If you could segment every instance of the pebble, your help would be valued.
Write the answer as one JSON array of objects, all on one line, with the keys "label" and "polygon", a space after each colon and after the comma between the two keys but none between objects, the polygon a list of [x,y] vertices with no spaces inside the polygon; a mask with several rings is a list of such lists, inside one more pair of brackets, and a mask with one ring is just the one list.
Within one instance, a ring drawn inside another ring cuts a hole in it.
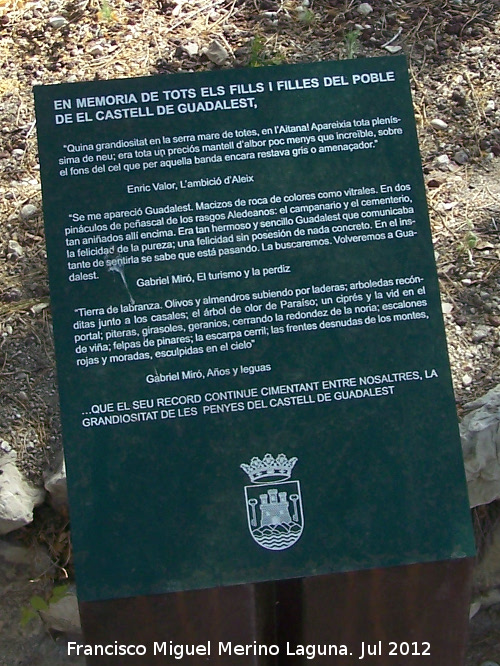
[{"label": "pebble", "polygon": [[15,302],[21,300],[22,294],[21,290],[20,289],[16,287],[11,287],[13,288],[8,289],[3,296],[3,300],[6,302]]},{"label": "pebble", "polygon": [[20,209],[19,216],[22,221],[27,221],[36,217],[39,213],[39,209],[35,205],[31,204],[26,204]]},{"label": "pebble", "polygon": [[449,125],[444,121],[438,118],[435,118],[430,121],[431,126],[436,129],[446,129]]},{"label": "pebble", "polygon": [[12,451],[12,447],[7,441],[3,440],[2,440],[0,444],[0,448],[3,452],[8,453],[11,451]]},{"label": "pebble", "polygon": [[456,202],[441,202],[435,207],[440,211],[448,211],[453,209],[457,204]]},{"label": "pebble", "polygon": [[54,29],[58,29],[63,27],[68,24],[68,23],[67,19],[61,16],[55,16],[50,18],[48,22],[50,27]]},{"label": "pebble", "polygon": [[489,326],[481,325],[473,330],[472,335],[472,341],[477,344],[489,336],[491,329]]},{"label": "pebble", "polygon": [[436,158],[436,162],[439,169],[443,170],[447,169],[450,163],[450,159],[449,158],[446,154],[442,154],[444,155],[441,155]]},{"label": "pebble", "polygon": [[432,178],[427,181],[427,186],[430,188],[437,188],[441,186],[443,182],[436,178]]},{"label": "pebble", "polygon": [[12,258],[17,259],[23,256],[24,254],[24,250],[20,244],[15,240],[9,240],[8,245],[8,253]]},{"label": "pebble", "polygon": [[217,65],[221,65],[228,59],[229,55],[227,51],[221,43],[217,40],[213,40],[208,47],[204,49],[203,54],[208,58]]},{"label": "pebble", "polygon": [[464,386],[469,386],[472,384],[472,380],[473,381],[471,376],[467,374],[464,374],[462,378],[462,382]]},{"label": "pebble", "polygon": [[390,53],[394,54],[402,50],[402,47],[398,45],[387,45],[383,47]]},{"label": "pebble", "polygon": [[38,314],[44,310],[45,309],[49,307],[49,303],[47,302],[41,302],[33,305],[30,309],[33,314]]},{"label": "pebble", "polygon": [[496,104],[495,100],[491,99],[489,100],[488,100],[486,105],[485,107],[485,111],[486,113],[490,113],[496,110]]},{"label": "pebble", "polygon": [[97,44],[90,47],[89,51],[90,55],[94,56],[95,57],[99,57],[104,55],[104,49],[102,45]]},{"label": "pebble", "polygon": [[17,148],[12,151],[12,156],[19,159],[23,157],[25,152],[23,149],[22,149]]},{"label": "pebble", "polygon": [[467,152],[465,150],[461,149],[455,153],[453,157],[454,161],[458,164],[464,164],[468,162],[469,160],[469,156]]},{"label": "pebble", "polygon": [[373,7],[368,3],[363,3],[358,6],[357,11],[360,14],[364,16],[368,16],[369,14],[373,12]]},{"label": "pebble", "polygon": [[178,16],[180,13],[182,9],[183,4],[183,0],[178,0],[176,4],[176,5],[172,11],[172,16]]},{"label": "pebble", "polygon": [[442,302],[442,310],[443,314],[449,314],[452,312],[453,308],[453,304],[445,302]]},{"label": "pebble", "polygon": [[189,56],[193,56],[197,55],[199,51],[199,47],[197,43],[193,42],[188,42],[190,43],[187,43],[181,47],[183,51],[187,53]]}]

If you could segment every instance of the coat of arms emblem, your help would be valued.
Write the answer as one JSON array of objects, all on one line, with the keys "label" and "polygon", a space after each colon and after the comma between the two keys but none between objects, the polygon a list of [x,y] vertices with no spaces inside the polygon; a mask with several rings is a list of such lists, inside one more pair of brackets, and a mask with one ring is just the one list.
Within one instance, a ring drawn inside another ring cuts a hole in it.
[{"label": "coat of arms emblem", "polygon": [[299,481],[290,480],[293,468],[297,460],[296,456],[289,459],[282,452],[275,458],[268,452],[262,460],[256,456],[247,464],[239,465],[249,477],[253,485],[245,486],[245,495],[248,525],[252,538],[262,547],[269,550],[284,550],[295,544],[302,534],[304,523],[301,492]]}]

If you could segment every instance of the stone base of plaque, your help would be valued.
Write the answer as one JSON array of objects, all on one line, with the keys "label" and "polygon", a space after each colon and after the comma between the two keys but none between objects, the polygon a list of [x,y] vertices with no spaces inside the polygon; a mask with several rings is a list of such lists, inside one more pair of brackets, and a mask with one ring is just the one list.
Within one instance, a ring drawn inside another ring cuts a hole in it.
[{"label": "stone base of plaque", "polygon": [[[85,639],[88,645],[109,645],[115,642],[125,645],[146,645],[147,656],[87,656],[88,666],[151,666],[182,663],[187,666],[200,666],[207,663],[224,666],[305,666],[311,663],[311,650],[316,649],[314,664],[340,664],[344,666],[365,663],[375,666],[397,663],[416,666],[425,661],[426,666],[459,666],[463,663],[467,636],[469,594],[473,560],[466,559],[345,573],[286,581],[102,601],[80,603]],[[246,645],[255,643],[259,645],[279,645],[280,656],[220,654],[219,644]],[[210,655],[184,656],[181,660],[170,654],[170,645],[210,646]],[[320,655],[324,647],[333,653],[329,656]],[[166,647],[154,654],[154,644]]]}]

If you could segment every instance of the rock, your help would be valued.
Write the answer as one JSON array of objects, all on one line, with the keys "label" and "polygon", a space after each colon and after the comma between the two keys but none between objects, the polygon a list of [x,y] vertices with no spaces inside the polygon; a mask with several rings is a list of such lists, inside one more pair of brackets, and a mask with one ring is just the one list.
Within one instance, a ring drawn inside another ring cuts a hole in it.
[{"label": "rock", "polygon": [[[484,594],[475,599],[471,607],[471,613],[475,614],[479,611],[481,607],[486,608],[493,605],[500,603],[500,589],[496,588],[490,590]],[[480,666],[500,666],[495,662],[482,662]],[[469,616],[472,617],[473,615]]]},{"label": "rock", "polygon": [[204,55],[217,65],[221,65],[228,59],[229,55],[227,51],[223,45],[217,40],[213,40],[203,51]]},{"label": "rock", "polygon": [[24,250],[20,244],[15,240],[8,240],[8,256],[13,259],[17,259],[21,258],[24,254]]},{"label": "rock", "polygon": [[485,550],[480,562],[476,567],[474,573],[474,588],[483,592],[489,589],[500,585],[500,522],[497,522],[489,535]]},{"label": "rock", "polygon": [[397,53],[402,50],[402,47],[398,45],[388,45],[384,46],[385,51],[386,49],[389,53],[393,54]]},{"label": "rock", "polygon": [[15,301],[20,301],[24,293],[17,287],[12,287],[6,291],[3,295],[2,300],[7,303],[11,303]]},{"label": "rock", "polygon": [[430,121],[431,126],[435,129],[439,129],[443,130],[447,128],[448,124],[444,121],[438,118],[435,118]]},{"label": "rock", "polygon": [[453,308],[453,304],[446,302],[442,302],[441,307],[442,305],[442,310],[443,314],[449,314],[452,312]]},{"label": "rock", "polygon": [[471,507],[489,503],[500,498],[500,384],[481,397],[465,406],[468,412],[460,424],[460,431],[470,503]]},{"label": "rock", "polygon": [[68,23],[67,19],[61,16],[55,16],[50,18],[48,22],[50,27],[54,29],[59,29],[63,27],[68,24]]},{"label": "rock", "polygon": [[26,204],[20,209],[19,216],[21,221],[27,221],[34,218],[38,216],[39,210],[35,205],[31,204]]},{"label": "rock", "polygon": [[47,302],[41,302],[33,305],[30,309],[30,310],[34,315],[38,314],[49,307],[51,305]]},{"label": "rock", "polygon": [[358,6],[357,11],[357,12],[363,16],[367,16],[371,13],[373,12],[373,7],[368,3],[363,3]]},{"label": "rock", "polygon": [[32,522],[33,518],[33,509],[44,501],[45,493],[43,489],[35,487],[26,481],[16,465],[16,454],[12,452],[0,457],[0,534],[6,534]]},{"label": "rock", "polygon": [[477,608],[476,612],[481,607],[487,607],[500,601],[500,572],[500,524],[498,521],[489,535],[485,549],[480,561],[474,568],[473,581],[474,594],[473,605]]},{"label": "rock", "polygon": [[64,597],[58,601],[49,605],[49,609],[45,611],[40,611],[40,615],[43,621],[49,629],[63,632],[71,634],[78,634],[82,632],[77,598],[74,587],[70,588]]},{"label": "rock", "polygon": [[197,43],[193,42],[190,42],[183,45],[182,45],[181,49],[191,57],[197,55],[199,51],[199,47]]},{"label": "rock", "polygon": [[0,448],[4,453],[8,453],[12,451],[12,447],[6,440],[2,440],[0,444]]},{"label": "rock", "polygon": [[436,162],[439,168],[444,168],[448,167],[450,161],[448,156],[445,154],[441,155],[440,155],[436,158]]},{"label": "rock", "polygon": [[184,1],[185,0],[175,0],[176,5],[173,9],[172,12],[172,16],[176,17],[177,15],[178,17],[183,7]]},{"label": "rock", "polygon": [[479,611],[481,607],[481,602],[479,601],[473,601],[470,606],[469,611],[469,620],[471,620]]},{"label": "rock", "polygon": [[436,178],[432,178],[427,181],[427,186],[430,188],[437,188],[441,186],[443,181],[440,180]]},{"label": "rock", "polygon": [[469,156],[467,152],[465,150],[461,149],[454,154],[453,159],[457,164],[464,164],[468,162],[469,160]]},{"label": "rock", "polygon": [[462,378],[462,382],[464,386],[470,386],[472,383],[472,377],[469,376],[471,375],[465,374]]},{"label": "rock", "polygon": [[457,105],[462,106],[462,107],[466,105],[467,99],[463,91],[459,90],[454,90],[452,93],[451,98]]},{"label": "rock", "polygon": [[477,344],[488,337],[491,331],[491,327],[484,325],[480,325],[476,327],[472,333],[472,341]]},{"label": "rock", "polygon": [[48,473],[44,475],[44,486],[50,497],[50,503],[56,510],[60,511],[67,512],[68,502],[67,484],[65,462],[63,459],[55,472]]},{"label": "rock", "polygon": [[39,576],[51,570],[54,566],[52,561],[46,550],[41,546],[26,547],[11,543],[5,539],[0,539],[0,560],[7,564],[16,566],[23,567],[27,574],[26,578]]},{"label": "rock", "polygon": [[95,57],[100,57],[104,55],[104,50],[103,46],[99,44],[94,44],[96,45],[91,46],[89,50],[90,55],[94,56]]}]

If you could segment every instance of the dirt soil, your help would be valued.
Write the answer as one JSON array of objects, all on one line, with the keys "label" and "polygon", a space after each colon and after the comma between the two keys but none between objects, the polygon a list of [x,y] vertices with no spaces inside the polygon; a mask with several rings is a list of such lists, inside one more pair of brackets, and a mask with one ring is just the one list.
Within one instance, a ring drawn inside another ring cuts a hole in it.
[{"label": "dirt soil", "polygon": [[[227,68],[406,54],[408,61],[431,220],[458,412],[462,413],[464,405],[500,382],[500,4],[485,0],[374,0],[370,4],[347,0],[157,0],[0,0],[0,445],[3,451],[16,450],[20,469],[35,483],[41,483],[44,471],[55,465],[61,449],[57,394],[32,89],[32,85]],[[20,538],[44,540],[57,566],[57,580],[72,576],[67,523],[41,512],[30,529],[20,531]],[[475,666],[488,659],[500,661],[500,610],[498,604],[480,612],[473,620],[467,666]],[[215,38],[228,54],[222,65],[215,65],[203,51]],[[476,512],[475,518],[481,543],[494,520]],[[19,654],[11,653],[10,664],[34,663],[19,640]]]}]

